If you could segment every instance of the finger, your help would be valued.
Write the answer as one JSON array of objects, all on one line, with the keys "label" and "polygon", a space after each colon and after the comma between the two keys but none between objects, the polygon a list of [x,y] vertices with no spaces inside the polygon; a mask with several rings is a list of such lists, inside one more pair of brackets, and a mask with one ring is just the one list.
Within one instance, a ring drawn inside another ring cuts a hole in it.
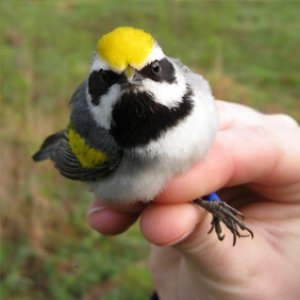
[{"label": "finger", "polygon": [[191,233],[201,218],[199,217],[204,214],[198,207],[192,204],[188,203],[175,204],[175,205],[170,204],[166,205],[153,203],[144,210],[141,216],[140,227],[146,239],[152,243],[158,245],[171,245],[177,243]]},{"label": "finger", "polygon": [[249,183],[275,185],[285,184],[299,180],[300,166],[300,146],[296,144],[291,148],[291,142],[300,138],[300,131],[285,129],[275,131],[271,128],[258,126],[260,127],[238,128],[234,128],[219,132],[215,143],[205,158],[192,167],[186,174],[180,175],[173,179],[158,196],[155,200],[159,202],[176,202],[189,201],[225,187]]},{"label": "finger", "polygon": [[278,159],[279,154],[277,148],[269,144],[266,138],[253,131],[245,129],[232,129],[229,131],[223,131],[219,132],[215,143],[205,158],[196,164],[186,173],[178,176],[169,183],[155,200],[159,202],[170,202],[191,201],[197,198],[218,190],[226,186],[243,184],[251,181],[268,173],[272,168]]},{"label": "finger", "polygon": [[218,109],[220,122],[220,130],[227,130],[234,127],[237,127],[257,125],[261,124],[263,125],[267,124],[274,127],[287,128],[295,128],[299,126],[296,120],[289,116],[285,114],[275,114],[267,115],[259,112],[254,109],[240,104],[217,100],[216,105]]},{"label": "finger", "polygon": [[[211,226],[211,220],[212,216],[199,206],[192,203],[188,203],[166,204],[154,203],[145,209],[141,215],[140,224],[141,230],[146,239],[153,244],[160,246],[183,245],[189,240],[189,244],[193,240],[196,232],[197,232],[197,243],[200,244],[208,243],[211,245],[220,243],[215,233],[207,234]],[[228,244],[231,248],[233,242],[231,238],[232,235],[228,229],[223,225],[222,231],[227,238],[223,243]]]},{"label": "finger", "polygon": [[101,202],[96,200],[92,205],[89,211],[87,216],[89,225],[94,229],[102,234],[107,235],[113,235],[118,234],[126,230],[136,221],[139,216],[139,212],[122,212],[103,206]]},{"label": "finger", "polygon": [[207,234],[210,227],[211,216],[198,206],[190,203],[166,204],[153,203],[144,210],[141,216],[140,223],[141,230],[146,239],[153,244],[160,246],[173,246],[187,258],[195,263],[206,272],[214,274],[219,274],[224,271],[225,266],[233,270],[234,274],[240,267],[242,260],[248,254],[252,262],[254,262],[255,255],[258,255],[257,250],[257,244],[265,246],[265,242],[256,228],[255,243],[249,238],[240,239],[235,247],[232,247],[232,236],[227,228],[222,228],[226,238],[220,243],[215,234]]},{"label": "finger", "polygon": [[169,204],[160,204],[154,203],[145,208],[141,215],[140,224],[141,230],[146,239],[155,245],[164,246],[175,244],[187,237],[194,229],[197,224],[198,224],[205,213],[197,206],[189,203]]},{"label": "finger", "polygon": [[237,103],[234,103],[218,100],[217,99],[216,104],[219,114],[220,130],[227,130],[236,126],[240,127],[243,126],[247,126],[255,124],[259,124],[263,121],[264,115],[261,113],[251,108]]}]

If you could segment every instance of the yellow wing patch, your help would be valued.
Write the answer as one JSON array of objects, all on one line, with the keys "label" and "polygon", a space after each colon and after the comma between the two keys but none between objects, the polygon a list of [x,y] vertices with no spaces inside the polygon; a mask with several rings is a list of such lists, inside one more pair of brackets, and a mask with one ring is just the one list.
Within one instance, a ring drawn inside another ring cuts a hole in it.
[{"label": "yellow wing patch", "polygon": [[95,149],[86,144],[84,140],[75,130],[71,124],[68,129],[68,133],[69,143],[70,146],[72,151],[79,161],[84,168],[91,168],[96,167],[102,164],[108,160],[108,159],[107,155],[103,152]]},{"label": "yellow wing patch", "polygon": [[119,27],[111,32],[104,35],[99,39],[97,47],[98,54],[113,68],[120,72],[125,70],[127,66],[131,66],[135,68],[141,67],[150,53],[154,46],[155,42],[152,36],[148,33],[142,30],[129,27]]}]

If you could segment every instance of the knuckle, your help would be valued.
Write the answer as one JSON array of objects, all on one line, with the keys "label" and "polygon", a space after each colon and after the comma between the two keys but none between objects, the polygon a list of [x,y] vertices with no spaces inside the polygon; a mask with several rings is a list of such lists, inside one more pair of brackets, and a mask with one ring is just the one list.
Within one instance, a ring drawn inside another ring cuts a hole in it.
[{"label": "knuckle", "polygon": [[282,126],[290,128],[294,128],[299,127],[299,125],[295,119],[290,116],[286,114],[278,114],[270,116],[271,117],[273,122],[275,122],[278,126]]}]

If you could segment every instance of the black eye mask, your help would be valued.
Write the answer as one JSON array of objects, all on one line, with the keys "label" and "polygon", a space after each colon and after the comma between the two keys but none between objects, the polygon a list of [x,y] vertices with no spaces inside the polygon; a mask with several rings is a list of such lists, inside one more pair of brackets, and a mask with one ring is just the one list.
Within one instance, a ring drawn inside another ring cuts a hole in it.
[{"label": "black eye mask", "polygon": [[155,81],[160,82],[164,82],[173,83],[176,81],[174,65],[173,67],[172,63],[166,58],[163,59],[158,61],[155,61],[148,65],[143,68],[140,72],[145,78],[149,78]]},{"label": "black eye mask", "polygon": [[92,98],[92,103],[95,105],[99,105],[100,99],[101,96],[106,94],[111,86],[117,82],[122,78],[122,75],[116,73],[110,70],[102,70],[102,69],[98,71],[93,71],[90,75],[88,81],[88,89],[90,94]]}]

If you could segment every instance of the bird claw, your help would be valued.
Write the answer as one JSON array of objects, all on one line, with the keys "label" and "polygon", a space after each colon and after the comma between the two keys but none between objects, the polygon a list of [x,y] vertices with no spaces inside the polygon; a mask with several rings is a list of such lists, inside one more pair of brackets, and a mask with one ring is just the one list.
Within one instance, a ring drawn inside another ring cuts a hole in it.
[{"label": "bird claw", "polygon": [[[253,232],[243,223],[239,219],[239,218],[243,220],[244,218],[243,214],[223,201],[219,200],[220,201],[213,201],[198,199],[193,202],[201,206],[213,215],[211,223],[211,227],[207,234],[209,234],[215,231],[219,240],[223,241],[225,236],[226,235],[222,234],[221,222],[223,222],[226,227],[230,230],[233,235],[233,247],[236,243],[237,238],[245,237],[249,237],[253,238],[254,236]],[[250,234],[245,235],[241,234],[239,230],[246,231]]]}]

